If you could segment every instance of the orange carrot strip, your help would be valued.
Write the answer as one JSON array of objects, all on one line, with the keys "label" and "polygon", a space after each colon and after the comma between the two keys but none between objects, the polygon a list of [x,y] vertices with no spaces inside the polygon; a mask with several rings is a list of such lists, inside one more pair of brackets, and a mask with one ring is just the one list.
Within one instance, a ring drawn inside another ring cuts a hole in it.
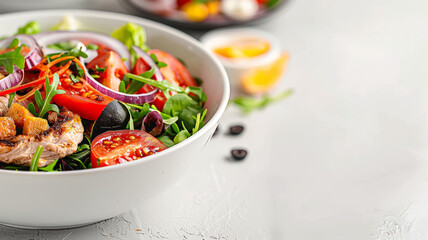
[{"label": "orange carrot strip", "polygon": [[64,57],[58,58],[46,65],[49,69],[50,68],[56,64],[60,62],[66,60],[73,59],[76,57],[72,56],[68,56]]},{"label": "orange carrot strip", "polygon": [[83,71],[85,68],[81,62],[76,58],[73,59],[73,60]]},{"label": "orange carrot strip", "polygon": [[42,85],[43,84],[38,85],[31,90],[31,91],[26,94],[22,96],[20,96],[16,95],[16,100],[19,102],[25,100],[34,95],[34,94],[36,90],[41,90],[39,89],[43,86]]},{"label": "orange carrot strip", "polygon": [[59,54],[51,56],[50,59],[52,60],[57,58],[61,56],[62,56],[63,53],[59,53]]}]

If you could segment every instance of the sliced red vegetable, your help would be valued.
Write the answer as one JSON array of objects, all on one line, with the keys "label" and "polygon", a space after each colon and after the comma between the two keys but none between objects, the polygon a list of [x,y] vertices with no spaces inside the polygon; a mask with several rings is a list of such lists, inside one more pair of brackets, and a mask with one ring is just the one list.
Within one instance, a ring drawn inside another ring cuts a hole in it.
[{"label": "sliced red vegetable", "polygon": [[[9,74],[0,80],[0,90],[4,90],[19,85],[22,81],[24,76],[24,72],[23,70],[16,67],[14,67],[14,72],[11,74]],[[3,72],[3,68],[0,68],[0,72]]]},{"label": "sliced red vegetable", "polygon": [[155,54],[159,62],[163,62],[167,64],[167,66],[160,69],[161,72],[165,79],[172,83],[182,87],[192,86],[196,87],[197,83],[184,65],[176,58],[168,53],[157,49],[153,49],[148,52],[148,54]]},{"label": "sliced red vegetable", "polygon": [[[104,49],[100,48],[98,51],[98,56],[96,57],[86,65],[87,69],[93,70],[99,77],[97,79],[100,83],[109,88],[115,91],[119,91],[119,85],[121,81],[124,76],[128,71],[126,67],[121,59],[118,54],[113,51],[108,51]],[[104,69],[100,72],[98,72],[97,68]]]},{"label": "sliced red vegetable", "polygon": [[[133,70],[133,73],[138,75],[151,69],[152,68],[154,68],[154,74],[153,79],[160,81],[164,79],[161,73],[159,68],[150,56],[145,51],[140,48],[136,46],[132,46],[133,49],[138,56],[139,58],[136,63]],[[144,66],[149,66],[145,68],[144,67]]]},{"label": "sliced red vegetable", "polygon": [[108,104],[114,100],[107,96],[101,94],[83,80],[79,80],[81,82],[73,83],[70,78],[61,78],[60,84],[58,88],[65,91],[65,94],[58,94],[53,97],[53,101],[57,104],[65,107],[74,112],[78,113],[82,118],[94,121],[98,118],[104,109]]},{"label": "sliced red vegetable", "polygon": [[50,44],[61,42],[74,40],[85,41],[101,45],[119,54],[122,59],[126,59],[124,61],[125,66],[129,69],[131,69],[131,57],[128,49],[123,43],[116,39],[108,35],[100,33],[81,31],[50,31],[33,35],[35,39],[39,42],[39,44],[45,47]]},{"label": "sliced red vegetable", "polygon": [[114,165],[133,161],[152,154],[165,150],[167,147],[161,142],[145,131],[139,130],[120,130],[116,131],[111,131],[105,132],[99,135],[92,141],[91,148],[91,163],[93,168]]}]

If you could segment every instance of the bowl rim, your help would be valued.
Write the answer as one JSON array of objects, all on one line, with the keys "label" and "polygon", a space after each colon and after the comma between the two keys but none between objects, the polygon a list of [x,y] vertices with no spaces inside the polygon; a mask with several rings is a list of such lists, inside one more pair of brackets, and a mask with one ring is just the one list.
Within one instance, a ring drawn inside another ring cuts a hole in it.
[{"label": "bowl rim", "polygon": [[107,167],[86,169],[72,171],[50,172],[13,171],[0,169],[0,174],[27,176],[54,177],[59,175],[64,176],[82,175],[114,171],[121,169],[132,168],[138,164],[144,164],[145,162],[154,161],[158,158],[184,147],[185,145],[190,144],[203,135],[210,129],[217,125],[228,104],[230,93],[230,85],[228,76],[223,66],[213,53],[206,49],[202,43],[189,35],[183,32],[166,25],[147,19],[136,16],[120,13],[106,11],[75,9],[50,9],[48,10],[35,10],[15,12],[3,14],[0,14],[0,21],[7,18],[31,15],[47,17],[60,17],[65,15],[107,18],[114,20],[132,22],[141,25],[156,28],[162,31],[171,34],[188,42],[207,55],[220,71],[221,78],[224,85],[224,91],[218,109],[204,127],[199,130],[195,135],[174,146],[163,151],[125,164],[120,164]]}]

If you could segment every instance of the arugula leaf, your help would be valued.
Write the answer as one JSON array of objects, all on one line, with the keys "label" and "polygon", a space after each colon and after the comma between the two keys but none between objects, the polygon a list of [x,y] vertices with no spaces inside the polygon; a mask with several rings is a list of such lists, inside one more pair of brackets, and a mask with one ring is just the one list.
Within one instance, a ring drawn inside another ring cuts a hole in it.
[{"label": "arugula leaf", "polygon": [[17,47],[12,51],[7,52],[2,54],[0,54],[0,66],[4,66],[5,69],[9,74],[13,73],[14,66],[15,64],[18,68],[23,69],[25,66],[25,59],[23,55],[21,53],[21,46]]},{"label": "arugula leaf", "polygon": [[48,49],[49,48],[61,51],[69,51],[74,48],[75,48],[75,44],[73,44],[70,42],[58,42],[60,43],[56,43],[48,45]]},{"label": "arugula leaf", "polygon": [[[126,90],[126,93],[130,94],[134,94],[135,93],[143,87],[145,83],[138,81],[131,81],[130,85],[129,86]],[[154,74],[155,68],[151,68],[151,69],[139,75],[145,78],[151,79]]]},{"label": "arugula leaf", "polygon": [[238,97],[232,100],[231,99],[231,103],[236,104],[245,113],[249,113],[257,109],[261,109],[269,104],[276,102],[292,95],[293,91],[289,89],[275,96],[271,96],[265,95],[261,98],[247,97]]},{"label": "arugula leaf", "polygon": [[157,57],[153,52],[151,55],[150,53],[150,56],[157,66],[160,68],[168,66],[166,63],[162,62],[159,61]]},{"label": "arugula leaf", "polygon": [[44,167],[41,167],[37,169],[43,171],[48,172],[52,172],[57,171],[59,170],[55,170],[55,168],[59,159],[56,160],[50,164]]},{"label": "arugula leaf", "polygon": [[97,66],[99,65],[96,65],[95,68],[96,71],[100,73],[104,73],[106,71],[107,67],[101,68]]},{"label": "arugula leaf", "polygon": [[99,46],[91,43],[86,46],[88,50],[98,50],[99,48]]},{"label": "arugula leaf", "polygon": [[16,94],[16,92],[14,92],[10,94],[9,97],[8,104],[8,108],[10,108],[12,104]]},{"label": "arugula leaf", "polygon": [[185,93],[191,93],[195,94],[198,98],[200,102],[205,102],[207,101],[207,97],[202,88],[200,87],[192,87],[190,86],[185,89]]},{"label": "arugula leaf", "polygon": [[43,150],[43,146],[39,145],[36,150],[33,156],[32,160],[30,164],[30,168],[29,171],[36,171],[38,170],[38,166],[39,160],[42,154]]},{"label": "arugula leaf", "polygon": [[81,81],[72,74],[68,75],[70,76],[70,80],[71,79],[73,83],[77,83]]},{"label": "arugula leaf", "polygon": [[19,28],[16,34],[25,34],[29,35],[39,33],[41,30],[39,22],[35,21],[30,21],[25,25]]},{"label": "arugula leaf", "polygon": [[170,83],[166,80],[160,81],[158,81],[133,74],[129,73],[128,73],[124,75],[128,77],[131,79],[139,81],[150,85],[160,89],[160,90],[165,91],[175,91],[181,93],[185,91],[180,87]]},{"label": "arugula leaf", "polygon": [[35,101],[38,107],[39,111],[39,112],[36,111],[33,103],[29,103],[28,106],[28,110],[35,116],[43,118],[48,111],[53,111],[59,113],[59,109],[57,105],[56,104],[52,104],[50,103],[53,97],[57,94],[61,94],[65,93],[65,91],[58,89],[57,88],[57,87],[59,83],[59,78],[58,74],[54,73],[52,84],[49,83],[49,79],[50,78],[46,77],[45,82],[45,91],[46,89],[45,99],[43,100],[41,93],[37,90],[36,90],[34,95],[35,97]]},{"label": "arugula leaf", "polygon": [[19,46],[19,39],[15,38],[14,38],[9,45],[8,48],[9,49],[15,48]]}]

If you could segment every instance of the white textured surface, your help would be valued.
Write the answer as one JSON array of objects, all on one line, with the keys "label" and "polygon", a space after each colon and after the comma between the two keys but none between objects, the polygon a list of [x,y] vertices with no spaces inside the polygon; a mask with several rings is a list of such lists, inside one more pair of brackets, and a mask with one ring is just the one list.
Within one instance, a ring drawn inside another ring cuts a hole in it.
[{"label": "white textured surface", "polygon": [[[199,161],[175,186],[155,199],[124,215],[87,227],[58,231],[34,231],[0,227],[0,239],[242,239],[359,240],[363,239],[386,240],[427,240],[428,210],[426,206],[428,195],[428,97],[428,34],[426,30],[428,2],[422,0],[416,1],[381,0],[339,1],[330,0],[310,1],[294,0],[275,20],[256,26],[275,33],[291,53],[289,70],[280,88],[292,87],[296,91],[292,97],[283,102],[244,118],[233,108],[229,108],[221,123],[222,133],[232,123],[244,123],[247,131],[241,136],[233,138],[220,134],[209,143]],[[118,2],[95,0],[76,7],[96,8],[124,12],[128,11]],[[240,163],[227,161],[229,149],[235,146],[244,146],[250,150],[248,158]],[[7,1],[1,1],[1,11],[6,12]]]}]

